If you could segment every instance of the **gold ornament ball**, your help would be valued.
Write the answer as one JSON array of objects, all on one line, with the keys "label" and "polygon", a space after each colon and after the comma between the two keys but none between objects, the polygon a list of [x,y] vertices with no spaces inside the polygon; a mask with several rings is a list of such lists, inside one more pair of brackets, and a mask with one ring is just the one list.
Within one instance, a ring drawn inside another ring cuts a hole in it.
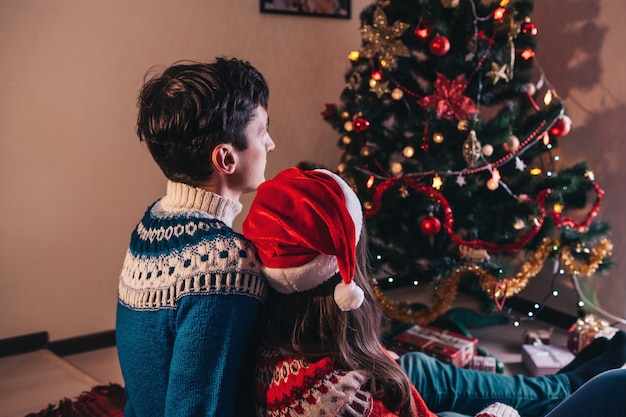
[{"label": "gold ornament ball", "polygon": [[458,7],[460,0],[441,0],[441,2],[444,8],[451,8]]},{"label": "gold ornament ball", "polygon": [[511,135],[508,140],[503,146],[504,150],[508,152],[512,152],[516,151],[519,148],[520,142],[516,135]]},{"label": "gold ornament ball", "polygon": [[518,137],[512,134],[509,140],[511,148],[514,151],[518,149],[520,145],[520,141]]},{"label": "gold ornament ball", "polygon": [[394,88],[391,94],[391,95],[394,100],[401,100],[404,94],[402,90],[398,88]]},{"label": "gold ornament ball", "polygon": [[345,171],[346,165],[345,163],[341,163],[339,164],[338,164],[337,168],[337,172],[339,173],[343,173]]},{"label": "gold ornament ball", "polygon": [[499,186],[499,182],[493,178],[492,178],[487,181],[487,188],[492,191],[496,190]]},{"label": "gold ornament ball", "polygon": [[351,143],[351,137],[347,135],[344,135],[341,140],[344,145],[347,145]]},{"label": "gold ornament ball", "polygon": [[403,154],[406,158],[410,158],[414,156],[415,152],[414,148],[412,146],[408,146],[403,149]]},{"label": "gold ornament ball", "polygon": [[442,133],[437,132],[433,134],[433,142],[438,143],[438,144],[443,142],[444,141],[444,137]]},{"label": "gold ornament ball", "polygon": [[349,119],[350,117],[350,116],[349,112],[345,111],[341,114],[342,119]]},{"label": "gold ornament ball", "polygon": [[377,81],[374,79],[372,77],[369,81],[369,85],[371,88],[375,88],[377,84]]},{"label": "gold ornament ball", "polygon": [[482,153],[487,157],[491,156],[493,153],[493,146],[489,144],[487,144],[482,147]]},{"label": "gold ornament ball", "polygon": [[361,156],[369,156],[371,152],[369,148],[366,146],[364,146],[361,150],[360,152]]},{"label": "gold ornament ball", "polygon": [[403,170],[402,164],[398,162],[395,162],[391,164],[391,170],[392,174],[396,175],[401,173]]},{"label": "gold ornament ball", "polygon": [[353,130],[353,125],[352,121],[349,120],[344,123],[344,129],[349,132]]},{"label": "gold ornament ball", "polygon": [[469,121],[467,120],[462,120],[458,122],[457,129],[461,131],[467,131],[469,127]]},{"label": "gold ornament ball", "polygon": [[366,210],[371,210],[372,206],[372,203],[370,201],[366,201],[363,205],[363,206],[365,209]]}]

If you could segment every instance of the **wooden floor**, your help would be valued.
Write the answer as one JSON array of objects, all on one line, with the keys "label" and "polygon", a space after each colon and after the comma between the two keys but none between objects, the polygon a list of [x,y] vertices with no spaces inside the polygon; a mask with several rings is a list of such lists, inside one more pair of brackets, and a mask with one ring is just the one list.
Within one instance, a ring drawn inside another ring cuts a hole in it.
[{"label": "wooden floor", "polygon": [[123,381],[117,358],[117,350],[112,347],[64,357],[62,358],[45,349],[27,353],[0,358],[0,417],[22,417],[29,413],[38,411],[44,408],[49,404],[56,404],[63,398],[74,398],[95,386],[115,382],[123,385]]},{"label": "wooden floor", "polygon": [[[118,362],[116,349],[112,347],[64,357],[62,358],[45,349],[33,352],[0,358],[0,417],[24,417],[27,413],[39,411],[49,404],[55,404],[64,397],[73,398],[97,385],[115,383],[124,384]],[[479,339],[479,346],[503,362],[507,375],[527,372],[521,363],[521,347],[524,331],[528,329],[548,329],[550,325],[537,321],[526,321],[519,328],[509,324],[472,329],[472,335]],[[564,346],[566,342],[566,330],[556,328],[551,339],[552,344]]]}]

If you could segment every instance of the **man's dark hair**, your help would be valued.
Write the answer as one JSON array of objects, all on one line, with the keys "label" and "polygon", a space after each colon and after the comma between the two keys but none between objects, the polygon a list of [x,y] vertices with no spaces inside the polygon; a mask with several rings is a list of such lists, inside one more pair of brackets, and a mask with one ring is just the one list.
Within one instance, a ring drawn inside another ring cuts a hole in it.
[{"label": "man's dark hair", "polygon": [[211,154],[217,144],[228,143],[244,151],[248,145],[244,132],[258,105],[268,109],[269,90],[263,75],[245,60],[218,58],[213,63],[183,62],[175,63],[159,75],[146,82],[140,92],[138,102],[137,133],[141,141],[145,141],[154,159],[168,179],[192,185],[197,185],[209,179],[212,173]]}]

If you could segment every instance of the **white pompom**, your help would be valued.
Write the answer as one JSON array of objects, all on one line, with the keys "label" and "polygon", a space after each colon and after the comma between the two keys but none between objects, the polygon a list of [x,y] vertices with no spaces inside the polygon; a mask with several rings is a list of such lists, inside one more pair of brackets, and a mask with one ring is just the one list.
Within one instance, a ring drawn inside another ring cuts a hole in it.
[{"label": "white pompom", "polygon": [[348,311],[353,310],[360,307],[364,299],[364,295],[363,290],[359,287],[352,281],[350,284],[339,283],[335,288],[334,295],[334,299],[337,304],[342,311]]}]

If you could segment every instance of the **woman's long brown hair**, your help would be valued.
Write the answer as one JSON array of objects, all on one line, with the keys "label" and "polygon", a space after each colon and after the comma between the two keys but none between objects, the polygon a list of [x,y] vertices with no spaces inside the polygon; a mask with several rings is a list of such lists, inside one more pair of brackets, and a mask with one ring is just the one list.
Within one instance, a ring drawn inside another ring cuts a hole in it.
[{"label": "woman's long brown hair", "polygon": [[404,417],[412,416],[410,382],[404,372],[384,351],[380,341],[380,334],[382,315],[367,277],[366,231],[361,236],[357,249],[357,264],[354,282],[363,289],[365,296],[362,306],[354,310],[345,312],[340,310],[333,298],[334,288],[341,279],[338,274],[312,290],[300,293],[282,294],[271,290],[266,303],[264,325],[261,334],[265,343],[282,355],[288,357],[307,358],[313,360],[325,357],[332,357],[337,367],[345,371],[362,370],[370,373],[370,389],[376,399],[380,399],[386,407]]}]

